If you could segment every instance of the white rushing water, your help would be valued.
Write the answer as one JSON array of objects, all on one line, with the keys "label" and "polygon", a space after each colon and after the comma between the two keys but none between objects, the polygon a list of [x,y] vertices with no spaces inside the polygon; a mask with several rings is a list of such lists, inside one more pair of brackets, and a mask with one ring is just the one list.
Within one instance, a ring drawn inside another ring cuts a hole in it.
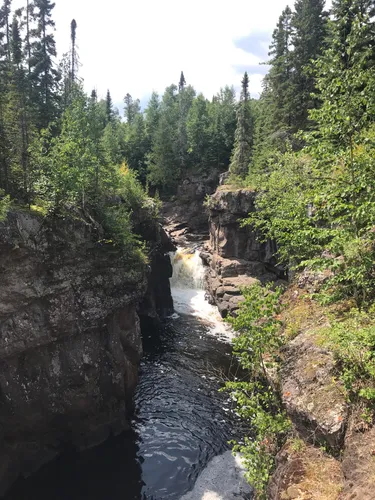
[{"label": "white rushing water", "polygon": [[205,270],[198,251],[194,251],[184,248],[178,248],[176,252],[171,254],[171,258],[173,269],[173,275],[171,279],[171,288],[174,305],[175,310],[177,314],[187,314],[192,315],[200,319],[207,324],[209,328],[209,332],[216,335],[223,340],[231,340],[232,336],[230,328],[224,323],[216,307],[210,304],[205,298],[204,281]]}]

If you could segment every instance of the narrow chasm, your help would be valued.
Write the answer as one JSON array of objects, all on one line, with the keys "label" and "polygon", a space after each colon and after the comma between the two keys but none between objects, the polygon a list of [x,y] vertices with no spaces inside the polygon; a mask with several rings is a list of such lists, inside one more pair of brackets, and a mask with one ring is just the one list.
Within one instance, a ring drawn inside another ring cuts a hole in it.
[{"label": "narrow chasm", "polygon": [[[170,253],[163,261],[167,271],[170,258],[174,273],[170,281],[175,311],[157,301],[163,291],[157,289],[158,278],[157,273],[140,308],[143,340],[143,356],[141,360],[137,387],[135,391],[130,428],[116,436],[112,434],[103,444],[80,452],[68,448],[57,458],[29,477],[20,479],[7,493],[5,500],[29,500],[34,497],[40,500],[80,500],[88,498],[92,500],[133,500],[137,499],[168,500],[186,499],[211,498],[251,498],[251,489],[243,479],[240,469],[230,451],[228,441],[241,437],[241,424],[227,395],[218,391],[228,377],[235,376],[238,369],[231,352],[231,332],[223,322],[216,307],[206,301],[204,287],[205,270],[197,249],[185,247]],[[164,321],[155,321],[155,307],[170,313]],[[231,496],[225,496],[229,488]]]}]

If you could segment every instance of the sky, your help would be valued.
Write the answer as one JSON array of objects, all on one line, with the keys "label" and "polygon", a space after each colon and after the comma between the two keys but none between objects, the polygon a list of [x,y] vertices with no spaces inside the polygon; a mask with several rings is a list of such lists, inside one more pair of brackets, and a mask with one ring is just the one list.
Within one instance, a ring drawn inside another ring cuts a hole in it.
[{"label": "sky", "polygon": [[[130,93],[133,98],[139,98],[144,106],[153,90],[162,93],[167,85],[178,82],[182,70],[187,82],[209,99],[226,84],[239,88],[244,71],[248,71],[250,78],[250,89],[252,97],[259,97],[262,78],[267,70],[266,66],[259,64],[267,60],[268,47],[279,16],[286,5],[287,0],[189,0],[185,2],[171,0],[56,0],[56,5],[53,16],[56,23],[56,39],[59,56],[69,50],[71,21],[74,17],[78,25],[77,32],[78,51],[81,65],[79,73],[88,92],[95,88],[101,98],[109,88],[114,103],[120,107],[126,93]],[[16,5],[25,4],[25,0],[14,0]]]}]

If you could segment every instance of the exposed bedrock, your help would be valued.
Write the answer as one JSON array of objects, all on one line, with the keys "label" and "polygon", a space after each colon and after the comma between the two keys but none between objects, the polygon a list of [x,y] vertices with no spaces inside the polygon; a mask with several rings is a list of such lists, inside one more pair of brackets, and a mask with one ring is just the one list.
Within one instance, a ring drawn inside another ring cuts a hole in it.
[{"label": "exposed bedrock", "polygon": [[210,240],[204,247],[201,256],[209,268],[206,279],[207,289],[212,302],[217,305],[223,317],[236,311],[242,299],[241,288],[249,286],[258,280],[265,281],[274,280],[283,275],[283,270],[277,266],[273,256],[276,249],[272,242],[260,243],[257,238],[255,233],[250,226],[242,227],[241,221],[255,210],[255,193],[248,190],[230,190],[222,186],[211,196],[208,206],[209,228]]},{"label": "exposed bedrock", "polygon": [[[56,455],[66,443],[80,449],[92,446],[106,439],[110,433],[116,434],[127,428],[128,406],[137,381],[137,370],[142,348],[138,311],[149,317],[167,313],[172,307],[168,278],[159,262],[168,270],[168,260],[164,255],[170,248],[170,241],[155,221],[150,242],[152,269],[132,264],[116,247],[102,242],[102,228],[88,216],[78,213],[48,221],[29,212],[12,212],[0,226],[0,495],[20,473],[29,474]],[[139,221],[141,230],[151,229],[145,222]]]}]

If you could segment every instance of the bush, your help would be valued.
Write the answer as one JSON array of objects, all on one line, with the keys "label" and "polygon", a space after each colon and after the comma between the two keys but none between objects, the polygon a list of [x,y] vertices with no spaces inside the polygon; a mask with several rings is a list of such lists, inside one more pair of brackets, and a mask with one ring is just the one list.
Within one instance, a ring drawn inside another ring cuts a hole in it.
[{"label": "bush", "polygon": [[230,392],[232,398],[236,403],[236,411],[249,425],[253,431],[253,435],[245,437],[243,442],[234,442],[234,451],[242,452],[247,472],[246,476],[257,492],[258,498],[266,498],[266,487],[275,464],[275,456],[290,425],[285,413],[282,409],[281,402],[277,391],[268,380],[267,369],[273,366],[275,362],[275,358],[282,343],[281,336],[277,334],[281,323],[278,319],[280,307],[279,299],[281,294],[281,289],[272,290],[269,286],[265,287],[256,285],[243,290],[245,301],[241,304],[237,317],[230,317],[229,321],[233,327],[240,335],[233,340],[233,351],[238,358],[242,367],[248,371],[250,381],[228,382],[224,389]]},{"label": "bush", "polygon": [[341,378],[348,395],[349,400],[362,403],[366,407],[373,412],[375,409],[375,315],[373,311],[366,313],[354,309],[341,321],[333,320],[330,326],[320,331],[321,342],[333,352],[338,363]]},{"label": "bush", "polygon": [[7,195],[6,197],[3,192],[0,191],[0,221],[4,220],[6,218],[10,205],[10,197]]}]

